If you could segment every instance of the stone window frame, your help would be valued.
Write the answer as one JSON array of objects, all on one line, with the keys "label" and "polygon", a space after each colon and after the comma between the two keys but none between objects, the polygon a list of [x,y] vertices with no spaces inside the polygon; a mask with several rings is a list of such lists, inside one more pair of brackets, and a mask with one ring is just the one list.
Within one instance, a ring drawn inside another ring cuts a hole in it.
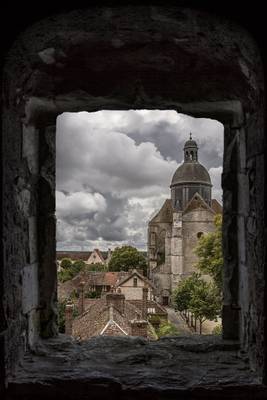
[{"label": "stone window frame", "polygon": [[[38,237],[40,260],[39,269],[43,272],[41,277],[39,277],[39,289],[41,296],[41,301],[48,305],[40,311],[40,321],[41,337],[46,338],[53,337],[57,330],[57,316],[55,310],[57,277],[56,270],[56,245],[55,236],[56,230],[55,207],[55,198],[54,193],[49,186],[46,186],[46,194],[44,197],[44,188],[40,184],[39,191],[39,204],[40,210],[45,210],[39,215],[38,232]],[[243,118],[242,105],[238,102],[219,102],[218,104],[214,103],[207,103],[203,110],[203,103],[180,104],[177,112],[201,118],[207,118],[211,116],[224,124],[224,136],[233,135],[238,136],[240,141],[245,140],[243,125]],[[226,290],[228,295],[227,302],[224,302],[222,319],[223,325],[223,338],[229,340],[239,340],[239,308],[236,297],[239,283],[237,279],[231,280],[231,288]],[[48,150],[45,158],[41,151],[38,157],[43,159],[43,164],[40,169],[46,174],[46,166],[49,165],[49,181],[55,189],[55,169],[51,167],[51,159],[55,159],[55,151],[56,125],[49,124],[41,129],[35,128],[39,135],[40,150],[44,146]],[[55,115],[54,111],[50,114],[50,107],[44,107],[35,115],[35,105],[33,105],[34,118],[31,112],[31,107],[28,108],[28,115],[31,120],[31,130],[36,117],[36,126],[39,126],[39,121],[47,118],[48,122],[65,112],[71,111],[68,107],[61,107]],[[80,97],[78,106],[74,107],[75,112],[82,111],[95,111],[95,104],[93,108],[87,98],[85,98],[82,106]],[[231,256],[230,275],[236,277],[238,275],[233,272],[232,267],[238,268],[238,258],[236,252],[236,259],[233,261],[233,253]],[[225,207],[223,211],[224,220],[229,220],[229,208]],[[238,241],[237,229],[232,231],[231,241]],[[152,109],[144,103],[139,109]],[[224,274],[229,276],[229,269],[224,267]],[[243,186],[239,186],[238,189],[242,198]],[[101,110],[105,107],[100,104],[98,109]],[[111,104],[109,109],[117,110]],[[229,240],[229,236],[225,235],[224,240]],[[236,155],[234,159],[239,160],[240,156]],[[224,184],[226,174],[224,171],[223,175],[224,177],[223,182]],[[74,105],[76,99],[69,101]],[[24,130],[27,131],[28,127],[24,124]],[[231,212],[237,213],[239,210],[231,210]],[[232,303],[237,304],[237,307],[232,307]],[[236,171],[239,171],[237,164]],[[238,151],[239,147],[234,149]],[[49,232],[49,241],[47,234]]]},{"label": "stone window frame", "polygon": [[[56,254],[55,241],[47,240],[47,232],[53,233],[49,237],[55,237],[56,226],[55,211],[55,200],[53,191],[48,190],[44,198],[42,185],[39,206],[47,211],[40,217],[38,235],[39,251],[42,255],[39,268],[46,272],[39,281],[40,291],[44,296],[47,307],[41,311],[41,332],[45,338],[52,336],[57,329],[56,315],[54,311],[56,296],[56,275],[54,265]],[[240,170],[238,163],[240,159],[239,150],[244,148],[245,132],[243,127],[244,119],[242,104],[238,101],[225,102],[199,103],[181,103],[175,111],[198,118],[213,118],[224,124],[225,143],[231,142],[238,137],[239,145],[234,148],[234,153],[236,177]],[[239,314],[240,308],[237,295],[239,290],[238,274],[233,271],[233,266],[238,270],[238,252],[230,255],[231,265],[224,264],[224,282],[228,281],[228,275],[232,277],[230,286],[224,288],[224,300],[222,317],[223,331],[223,338],[230,340],[240,340],[240,327]],[[84,111],[96,111],[95,103],[93,107],[86,97],[83,99],[79,98],[79,103],[75,105],[75,98],[62,99],[62,106],[52,112],[49,106],[42,107],[36,115],[35,104],[28,108],[28,117],[31,121],[31,128],[35,119],[37,127],[40,120],[56,121],[57,116],[70,111],[69,107],[63,105],[70,103],[75,112]],[[45,171],[45,167],[55,155],[56,125],[51,123],[39,130],[39,143],[49,149],[46,159],[39,154],[39,158],[43,158],[43,165],[40,170]],[[230,258],[226,250],[230,248],[225,242],[229,240],[238,243],[238,237],[237,228],[234,229],[231,225],[231,236],[224,230],[224,259]],[[232,213],[238,214],[238,209],[229,209],[229,203],[223,208],[223,218],[225,226]],[[144,102],[138,109],[167,109],[160,106],[148,107]],[[227,173],[223,172],[222,177],[222,184],[224,192],[224,199],[227,194],[224,185]],[[238,185],[237,190],[239,197],[243,196],[244,185]],[[106,102],[97,106],[99,111],[108,106]],[[224,156],[224,171],[227,169],[227,160]],[[111,103],[107,108],[117,110]],[[53,181],[54,177],[50,174],[49,181]],[[48,169],[55,172],[54,167]],[[55,181],[51,184],[55,189]],[[126,104],[122,109],[127,110]],[[225,154],[229,151],[225,148]],[[51,208],[46,207],[49,203]]]}]

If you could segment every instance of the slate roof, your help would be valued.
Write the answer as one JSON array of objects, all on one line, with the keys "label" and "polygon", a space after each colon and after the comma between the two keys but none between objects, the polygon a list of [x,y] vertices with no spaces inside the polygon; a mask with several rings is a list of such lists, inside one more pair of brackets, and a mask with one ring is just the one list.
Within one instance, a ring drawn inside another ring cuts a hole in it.
[{"label": "slate roof", "polygon": [[211,207],[216,214],[222,214],[223,209],[221,204],[215,199],[212,199],[211,202]]},{"label": "slate roof", "polygon": [[183,210],[183,214],[185,214],[188,212],[198,209],[204,209],[208,210],[213,214],[215,214],[214,210],[208,205],[199,193],[195,193],[194,195],[187,205],[184,211]]},{"label": "slate roof", "polygon": [[[73,320],[73,336],[81,340],[85,340],[91,337],[95,336],[99,336],[106,326],[110,319],[110,308],[107,304],[106,298],[101,298],[94,302],[84,313]],[[131,326],[130,321],[136,318],[137,315],[141,319],[141,311],[128,301],[125,301],[125,306],[123,316],[113,305],[113,319],[118,325],[121,329],[114,328],[111,333],[113,335],[131,335]],[[105,333],[106,335],[110,333],[108,329]]]},{"label": "slate roof", "polygon": [[[161,305],[155,301],[153,300],[147,300],[147,308],[155,308],[155,313],[158,314],[163,315],[167,315],[167,310]],[[128,302],[132,304],[136,308],[142,311],[142,300],[128,300]]]},{"label": "slate roof", "polygon": [[166,199],[162,207],[161,208],[151,220],[150,219],[149,225],[154,223],[161,222],[172,223],[173,219],[173,214],[174,210],[173,208],[171,199]]},{"label": "slate roof", "polygon": [[207,170],[203,165],[198,162],[194,161],[195,162],[185,162],[181,165],[178,167],[173,176],[170,187],[185,183],[203,183],[208,185],[211,186],[211,181],[210,176]]},{"label": "slate roof", "polygon": [[140,274],[137,270],[133,270],[131,274],[129,274],[121,279],[121,280],[116,283],[116,287],[120,286],[124,283],[128,281],[130,279],[135,275],[136,275],[148,285],[153,288],[155,289],[155,287],[150,280],[149,280],[144,276]]}]

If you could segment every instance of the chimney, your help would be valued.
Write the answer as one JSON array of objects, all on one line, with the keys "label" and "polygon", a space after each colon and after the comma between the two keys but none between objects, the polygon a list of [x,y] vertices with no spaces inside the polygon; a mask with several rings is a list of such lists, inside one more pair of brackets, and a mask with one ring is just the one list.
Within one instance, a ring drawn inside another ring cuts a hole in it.
[{"label": "chimney", "polygon": [[81,281],[78,289],[79,294],[78,303],[78,313],[79,315],[83,314],[84,310],[84,288],[85,282],[83,281]]},{"label": "chimney", "polygon": [[142,305],[142,318],[145,320],[147,320],[147,311],[148,295],[148,288],[146,284],[145,285],[143,288]]},{"label": "chimney", "polygon": [[148,325],[148,321],[146,320],[140,320],[137,316],[134,320],[130,321],[131,323],[131,335],[134,336],[141,336],[147,338]]},{"label": "chimney", "polygon": [[123,315],[125,310],[125,298],[124,294],[123,294],[112,292],[108,293],[107,292],[106,299],[107,305],[110,306],[112,305],[115,308]]},{"label": "chimney", "polygon": [[74,305],[73,305],[70,300],[66,305],[65,310],[65,334],[70,336],[72,335],[72,331],[73,313]]}]

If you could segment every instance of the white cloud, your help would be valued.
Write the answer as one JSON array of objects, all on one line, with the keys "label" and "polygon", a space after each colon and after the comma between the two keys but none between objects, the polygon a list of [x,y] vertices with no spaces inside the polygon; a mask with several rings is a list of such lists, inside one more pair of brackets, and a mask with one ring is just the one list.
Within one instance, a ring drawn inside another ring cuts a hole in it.
[{"label": "white cloud", "polygon": [[75,192],[67,195],[60,191],[56,191],[56,202],[57,216],[60,218],[68,217],[75,218],[81,216],[81,215],[85,217],[87,214],[91,214],[97,212],[102,212],[106,210],[106,200],[101,194],[97,193]]},{"label": "white cloud", "polygon": [[212,189],[212,197],[216,199],[222,204],[222,193],[221,182],[222,166],[215,168],[211,168],[210,167],[209,172],[213,186]]}]

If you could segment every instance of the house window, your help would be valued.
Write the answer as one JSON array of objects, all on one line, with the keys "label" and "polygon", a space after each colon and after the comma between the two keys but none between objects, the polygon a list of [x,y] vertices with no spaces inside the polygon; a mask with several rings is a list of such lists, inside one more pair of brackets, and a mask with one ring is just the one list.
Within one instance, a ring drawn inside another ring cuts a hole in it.
[{"label": "house window", "polygon": [[197,235],[198,240],[199,239],[203,236],[203,232],[198,232]]},{"label": "house window", "polygon": [[136,287],[137,287],[137,279],[135,276],[133,279],[133,286]]}]

